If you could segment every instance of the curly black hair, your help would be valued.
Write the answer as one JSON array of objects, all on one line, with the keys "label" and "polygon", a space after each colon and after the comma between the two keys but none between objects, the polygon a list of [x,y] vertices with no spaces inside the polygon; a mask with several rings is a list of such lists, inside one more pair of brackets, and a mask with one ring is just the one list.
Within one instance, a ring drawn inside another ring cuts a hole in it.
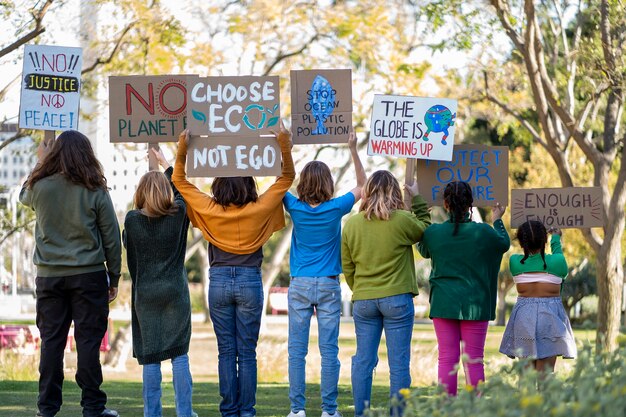
[{"label": "curly black hair", "polygon": [[542,222],[535,220],[529,220],[519,226],[517,233],[517,238],[524,251],[524,257],[519,261],[523,265],[530,255],[530,254],[540,251],[544,266],[544,270],[548,268],[545,259],[545,248],[547,241],[547,230]]},{"label": "curly black hair", "polygon": [[463,222],[466,214],[472,207],[473,203],[473,198],[471,186],[468,183],[459,181],[455,181],[447,184],[446,189],[445,187],[443,197],[448,209],[452,215],[452,220],[455,224],[453,235],[456,235],[458,231],[459,223]]}]

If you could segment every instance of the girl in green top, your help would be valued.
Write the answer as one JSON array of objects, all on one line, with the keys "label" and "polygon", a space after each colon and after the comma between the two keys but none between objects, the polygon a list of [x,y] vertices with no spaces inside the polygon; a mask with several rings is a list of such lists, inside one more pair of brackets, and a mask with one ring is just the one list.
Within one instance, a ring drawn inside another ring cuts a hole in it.
[{"label": "girl in green top", "polygon": [[549,231],[552,235],[550,243],[552,254],[545,254],[548,232],[541,221],[532,220],[524,223],[518,228],[517,237],[525,255],[517,254],[510,257],[510,269],[517,287],[518,297],[507,325],[499,351],[510,357],[532,358],[535,369],[540,372],[553,370],[558,356],[573,359],[576,355],[576,347],[571,326],[560,297],[561,286],[568,273],[568,267],[561,248],[561,230],[554,228]]},{"label": "girl in green top", "polygon": [[450,395],[457,395],[457,372],[455,368],[460,360],[461,346],[470,359],[464,366],[467,383],[475,387],[484,377],[483,357],[488,321],[495,318],[498,273],[503,254],[510,248],[509,235],[500,219],[505,210],[497,202],[493,210],[494,226],[471,221],[471,210],[473,199],[471,186],[464,182],[450,182],[444,190],[444,206],[451,218],[442,224],[433,224],[426,230],[418,248],[423,257],[431,259],[432,267],[430,278],[430,318],[432,318],[438,342],[439,355],[438,362],[438,377]]}]

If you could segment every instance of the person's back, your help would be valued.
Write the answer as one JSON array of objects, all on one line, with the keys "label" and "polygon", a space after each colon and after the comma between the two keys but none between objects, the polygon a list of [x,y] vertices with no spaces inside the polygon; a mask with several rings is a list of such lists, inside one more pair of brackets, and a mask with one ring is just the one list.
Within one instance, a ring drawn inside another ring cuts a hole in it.
[{"label": "person's back", "polygon": [[510,240],[501,218],[505,208],[496,203],[493,210],[493,228],[488,224],[472,222],[471,215],[473,200],[472,189],[467,182],[450,182],[444,190],[444,207],[450,219],[442,224],[433,224],[425,231],[423,240],[417,245],[421,255],[431,259],[430,290],[430,317],[433,321],[439,347],[438,362],[438,378],[450,395],[457,395],[457,366],[461,356],[461,347],[470,359],[466,366],[466,383],[475,387],[485,378],[483,361],[484,347],[489,321],[495,317],[498,272],[503,255],[510,247]]},{"label": "person's back", "polygon": [[165,174],[157,171],[148,172],[140,179],[134,198],[135,209],[128,212],[125,219],[123,238],[127,251],[128,266],[132,281],[131,320],[133,333],[133,354],[143,368],[143,386],[144,416],[161,415],[161,361],[171,358],[177,416],[197,416],[192,410],[192,380],[189,368],[188,354],[191,335],[191,308],[186,270],[184,266],[189,219],[186,214],[186,203],[171,182],[172,169],[162,153],[151,150],[165,170]]},{"label": "person's back", "polygon": [[62,405],[63,352],[71,322],[74,321],[76,346],[79,358],[75,379],[82,391],[81,405],[84,417],[116,417],[119,413],[106,408],[107,396],[101,389],[102,373],[99,358],[99,347],[108,325],[109,304],[116,298],[121,265],[121,246],[118,222],[108,191],[102,167],[96,158],[88,138],[78,131],[64,131],[50,146],[43,140],[38,149],[39,161],[20,192],[20,202],[34,210],[36,215],[34,263],[37,267],[36,287],[37,303],[37,325],[40,331],[41,345],[39,391],[37,416],[48,417],[56,415]]},{"label": "person's back", "polygon": [[290,271],[291,279],[288,296],[289,329],[288,350],[289,354],[290,416],[304,417],[306,401],[305,392],[305,358],[308,352],[310,322],[313,314],[317,314],[319,347],[321,356],[321,392],[323,417],[342,416],[337,410],[338,382],[340,364],[338,358],[338,340],[341,309],[341,289],[339,283],[339,275],[342,271],[341,264],[341,218],[350,212],[355,202],[360,199],[362,186],[367,179],[356,149],[356,134],[350,131],[349,146],[356,171],[357,185],[352,191],[334,199],[334,182],[328,166],[320,161],[310,161],[302,170],[297,188],[298,198],[288,192],[283,199],[284,206],[290,215],[293,225],[290,254]]},{"label": "person's back", "polygon": [[[497,293],[497,278],[503,254],[509,247],[509,240],[503,236],[506,232],[501,222],[494,224],[495,228],[502,228],[500,235],[489,224],[473,222],[468,220],[457,225],[452,221],[432,225],[425,231],[423,240],[418,246],[427,249],[431,264],[430,284],[433,288],[431,302],[436,308],[448,306],[460,306],[447,318],[492,319],[495,311],[495,297]],[[454,233],[454,227],[458,227],[456,235]]]}]

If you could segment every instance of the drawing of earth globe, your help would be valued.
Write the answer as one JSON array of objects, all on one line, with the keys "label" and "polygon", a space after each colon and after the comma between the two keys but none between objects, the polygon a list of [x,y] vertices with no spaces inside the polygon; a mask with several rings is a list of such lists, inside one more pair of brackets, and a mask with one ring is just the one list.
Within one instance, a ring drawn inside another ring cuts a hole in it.
[{"label": "drawing of earth globe", "polygon": [[442,105],[434,105],[428,109],[425,115],[425,123],[427,127],[429,132],[444,132],[449,127],[453,124],[452,121],[453,117],[451,111],[446,107]]}]

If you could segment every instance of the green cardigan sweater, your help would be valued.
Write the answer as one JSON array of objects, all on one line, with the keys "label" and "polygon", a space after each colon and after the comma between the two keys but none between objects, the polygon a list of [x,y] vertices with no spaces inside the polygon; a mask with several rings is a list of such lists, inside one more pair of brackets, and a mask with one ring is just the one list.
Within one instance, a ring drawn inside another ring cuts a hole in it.
[{"label": "green cardigan sweater", "polygon": [[542,258],[540,253],[530,255],[523,264],[520,262],[524,255],[518,254],[511,255],[509,263],[511,273],[514,277],[523,273],[544,272],[566,279],[568,272],[568,266],[562,251],[561,238],[558,234],[552,234],[550,243],[551,249],[551,254],[545,254],[545,259],[547,267],[545,270]]},{"label": "green cardigan sweater", "polygon": [[412,199],[412,213],[404,210],[395,210],[389,220],[366,219],[363,212],[353,215],[345,224],[342,235],[342,263],[344,276],[353,293],[352,300],[376,299],[405,293],[418,294],[412,245],[421,239],[424,231],[431,221],[426,201],[418,195]]},{"label": "green cardigan sweater", "polygon": [[432,269],[430,277],[430,318],[443,318],[463,320],[493,320],[495,315],[498,275],[503,254],[510,248],[510,239],[502,221],[496,219],[493,228],[487,224],[468,221],[459,224],[457,235],[453,236],[454,224],[449,220],[441,224],[433,224],[425,231],[423,239],[418,245],[419,252],[426,258],[431,258]]},{"label": "green cardigan sweater", "polygon": [[[124,224],[123,240],[127,251],[128,267],[132,281],[131,316],[133,343],[133,354],[140,364],[156,363],[188,353],[191,334],[191,309],[187,277],[184,262],[189,221],[184,200],[172,185],[175,196],[175,205],[179,208],[175,214],[158,217],[148,217],[138,210],[132,210],[127,213]],[[164,173],[171,180],[172,169],[170,168]]]}]

